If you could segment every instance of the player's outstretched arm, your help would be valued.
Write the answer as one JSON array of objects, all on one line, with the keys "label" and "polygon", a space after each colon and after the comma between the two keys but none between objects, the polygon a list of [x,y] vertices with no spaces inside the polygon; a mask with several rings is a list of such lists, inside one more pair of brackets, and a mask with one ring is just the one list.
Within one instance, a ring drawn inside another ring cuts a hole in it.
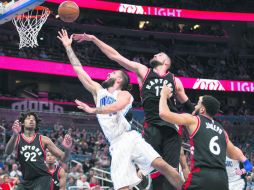
[{"label": "player's outstretched arm", "polygon": [[180,114],[172,112],[170,110],[167,103],[167,99],[171,97],[172,95],[172,88],[167,87],[165,83],[161,91],[161,95],[159,105],[159,114],[162,119],[168,122],[174,124],[187,126],[186,127],[190,135],[195,130],[198,124],[198,118],[189,114]]},{"label": "player's outstretched arm", "polygon": [[5,153],[8,155],[10,155],[16,147],[16,143],[18,138],[18,136],[21,130],[21,125],[19,121],[17,120],[13,123],[12,128],[12,130],[13,134],[9,141],[8,142],[5,149]]},{"label": "player's outstretched arm", "polygon": [[89,35],[85,33],[83,34],[74,34],[74,35],[73,39],[79,41],[77,42],[87,41],[91,41],[96,45],[97,45],[102,52],[110,59],[117,62],[118,63],[126,69],[130,71],[135,72],[141,80],[143,80],[147,72],[148,68],[144,65],[141,64],[137,62],[131,61],[120,54],[116,50],[93,35]]},{"label": "player's outstretched arm", "polygon": [[88,113],[103,114],[115,113],[116,112],[121,110],[127,106],[130,102],[132,97],[130,93],[127,91],[120,91],[117,97],[117,101],[111,104],[101,107],[91,107],[86,104],[85,103],[78,100],[75,100],[75,104],[76,103],[78,108]]},{"label": "player's outstretched arm", "polygon": [[92,80],[90,76],[85,72],[79,60],[75,54],[71,46],[73,36],[68,37],[68,35],[67,31],[62,29],[62,30],[58,32],[59,36],[56,37],[62,42],[64,47],[65,47],[68,57],[71,63],[73,68],[77,75],[79,79],[85,88],[95,96],[98,89],[99,90],[101,87],[102,86],[98,83]]},{"label": "player's outstretched arm", "polygon": [[244,156],[242,152],[238,147],[234,146],[232,142],[228,139],[227,144],[227,156],[232,159],[235,160],[237,160],[243,163],[244,169],[245,169],[247,173],[248,172],[252,171],[253,166],[251,162]]},{"label": "player's outstretched arm", "polygon": [[61,168],[59,174],[60,179],[59,180],[59,190],[66,190],[66,174],[63,168]]},{"label": "player's outstretched arm", "polygon": [[192,114],[193,110],[194,112],[194,107],[193,105],[186,94],[182,83],[180,79],[176,77],[175,76],[176,93],[176,97],[181,104],[183,104],[184,111],[188,113]]},{"label": "player's outstretched arm", "polygon": [[65,162],[67,159],[69,157],[72,145],[72,139],[70,135],[66,134],[62,143],[64,150],[64,152],[57,147],[51,140],[51,139],[45,136],[42,137],[42,142],[45,148],[46,146],[50,152],[56,157],[61,159],[61,161]]}]

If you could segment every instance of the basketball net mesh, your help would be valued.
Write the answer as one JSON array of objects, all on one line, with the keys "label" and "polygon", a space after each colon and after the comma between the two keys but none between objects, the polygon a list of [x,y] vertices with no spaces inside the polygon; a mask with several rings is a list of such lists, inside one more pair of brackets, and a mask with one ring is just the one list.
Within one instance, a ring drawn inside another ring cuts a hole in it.
[{"label": "basketball net mesh", "polygon": [[40,30],[43,25],[46,21],[50,13],[49,9],[45,8],[46,9],[38,10],[36,9],[15,17],[12,21],[14,25],[15,25],[20,37],[19,49],[23,48],[24,47],[29,47],[33,48],[38,46],[37,37]]}]

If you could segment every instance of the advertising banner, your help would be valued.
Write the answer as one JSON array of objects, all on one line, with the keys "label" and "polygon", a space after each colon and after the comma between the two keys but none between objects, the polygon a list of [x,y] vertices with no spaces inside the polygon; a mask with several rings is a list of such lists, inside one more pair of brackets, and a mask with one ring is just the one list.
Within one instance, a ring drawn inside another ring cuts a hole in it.
[{"label": "advertising banner", "polygon": [[[72,68],[73,67],[69,64],[41,60],[37,60],[18,58],[4,56],[0,56],[0,69],[12,70],[26,72],[32,72],[44,74],[56,75],[65,76],[76,77],[76,75]],[[207,79],[197,78],[177,77],[182,81],[184,88],[198,90],[208,90],[221,91],[242,92],[254,92],[254,82],[248,81],[225,80]],[[88,66],[83,66],[84,70],[88,73],[91,78],[98,80],[106,80],[108,73],[113,72],[113,69],[104,68],[100,68]],[[129,81],[133,84],[137,84],[137,78],[135,73],[128,72],[131,80]]]},{"label": "advertising banner", "polygon": [[[103,1],[93,0],[74,0],[80,7],[84,8],[100,10],[107,11],[125,13],[132,14],[136,14],[152,16],[177,17],[176,18],[198,19],[203,20],[213,20],[236,21],[254,21],[254,14],[252,13],[225,12],[208,11],[192,10],[173,8],[158,7],[148,6],[144,6],[132,4],[128,4],[116,2]],[[47,0],[45,1],[60,4],[66,0]]]}]

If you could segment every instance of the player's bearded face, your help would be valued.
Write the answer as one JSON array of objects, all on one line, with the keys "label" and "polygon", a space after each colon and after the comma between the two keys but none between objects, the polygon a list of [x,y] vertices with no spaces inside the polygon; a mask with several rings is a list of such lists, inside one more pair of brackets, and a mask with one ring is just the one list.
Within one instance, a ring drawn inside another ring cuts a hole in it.
[{"label": "player's bearded face", "polygon": [[36,126],[36,123],[35,119],[29,117],[34,117],[32,116],[28,116],[24,121],[24,126],[26,130],[31,131],[35,130]]},{"label": "player's bearded face", "polygon": [[195,108],[193,116],[194,115],[199,115],[200,113],[200,108]]},{"label": "player's bearded face", "polygon": [[105,81],[103,81],[101,85],[102,85],[102,87],[107,89],[108,88],[112,87],[113,86],[115,82],[115,78],[110,78]]},{"label": "player's bearded face", "polygon": [[159,65],[163,65],[163,63],[157,60],[155,59],[157,58],[152,58],[150,61],[150,66],[153,68],[158,66]]},{"label": "player's bearded face", "polygon": [[195,105],[195,109],[192,114],[193,115],[203,114],[201,112],[202,102],[201,104],[202,100],[202,97],[200,97],[198,102],[196,106]]}]

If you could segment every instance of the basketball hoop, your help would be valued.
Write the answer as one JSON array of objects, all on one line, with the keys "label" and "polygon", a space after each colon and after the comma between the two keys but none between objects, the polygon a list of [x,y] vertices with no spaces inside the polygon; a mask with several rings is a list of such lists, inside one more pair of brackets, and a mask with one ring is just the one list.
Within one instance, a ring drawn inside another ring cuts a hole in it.
[{"label": "basketball hoop", "polygon": [[14,25],[15,25],[20,37],[19,49],[23,48],[24,47],[31,47],[33,48],[38,46],[37,37],[40,30],[43,25],[46,21],[50,13],[50,10],[46,7],[41,6],[37,6],[32,10],[28,12],[21,15],[16,16],[12,21]]}]

